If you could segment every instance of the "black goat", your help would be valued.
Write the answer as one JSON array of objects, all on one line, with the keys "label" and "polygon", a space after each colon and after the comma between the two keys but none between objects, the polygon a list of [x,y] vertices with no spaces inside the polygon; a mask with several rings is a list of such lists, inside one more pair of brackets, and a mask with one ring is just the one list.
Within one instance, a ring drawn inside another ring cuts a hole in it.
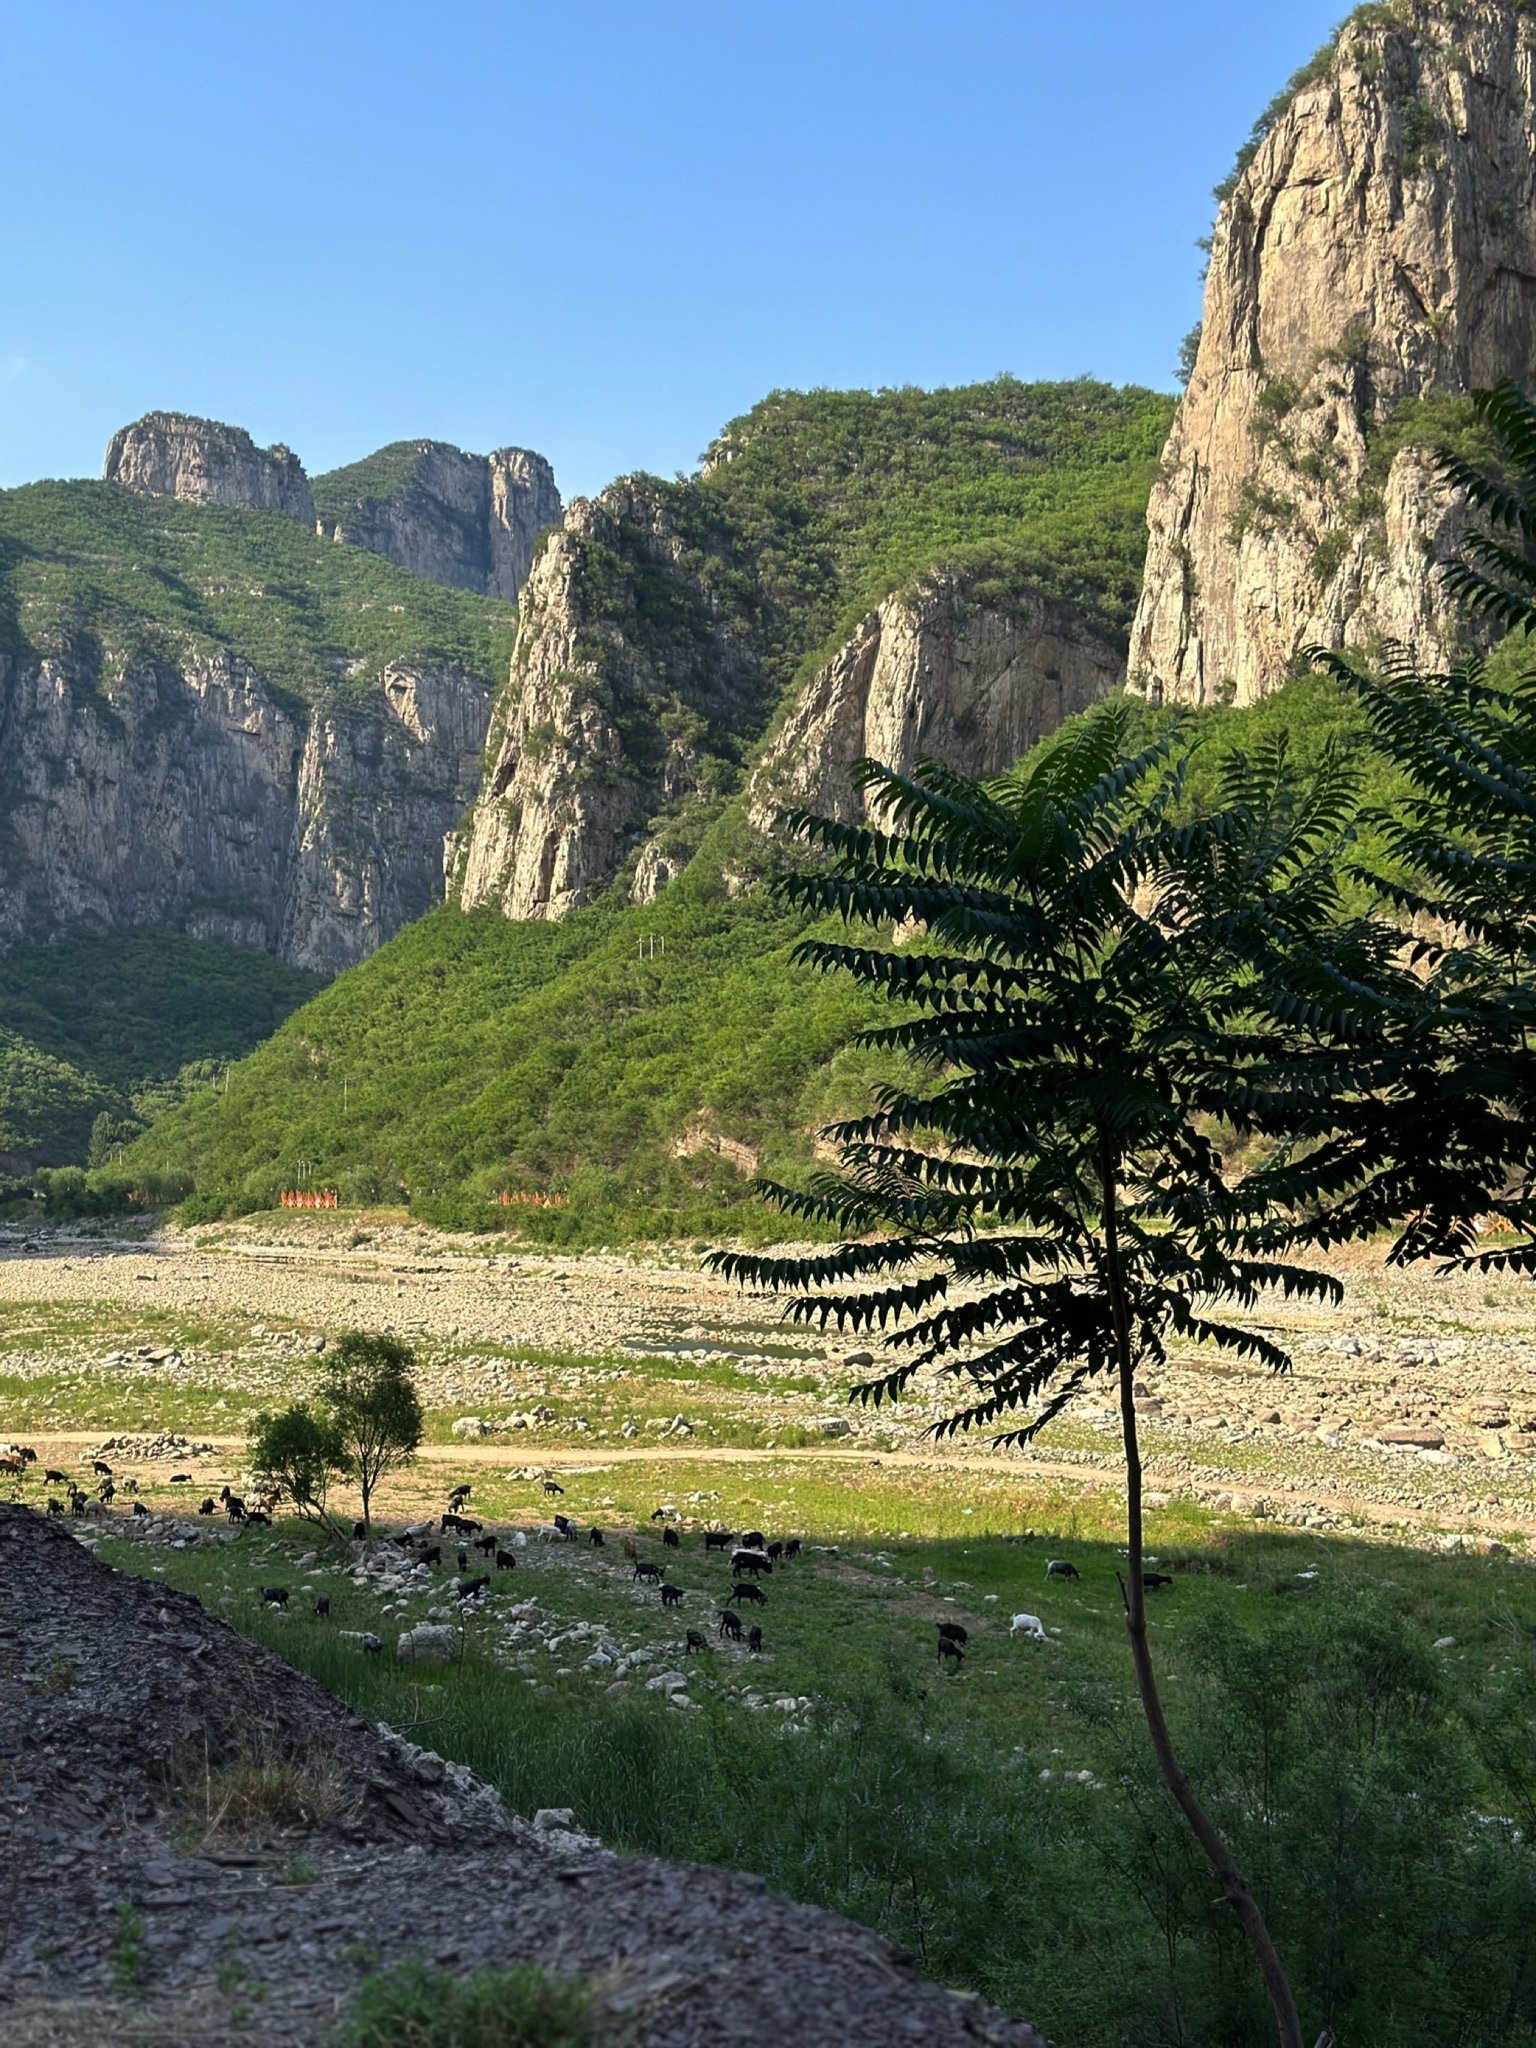
[{"label": "black goat", "polygon": [[47,1502],[47,1512],[50,1517],[62,1517],[65,1512],[63,1503],[57,1499],[50,1497]]},{"label": "black goat", "polygon": [[739,1616],[735,1611],[728,1608],[720,1612],[717,1632],[721,1636],[734,1641],[740,1641],[742,1637],[742,1624]]},{"label": "black goat", "polygon": [[784,1545],[780,1542],[772,1542],[767,1547],[766,1554],[772,1563],[778,1561],[783,1557]]},{"label": "black goat", "polygon": [[216,1510],[216,1502],[212,1496],[207,1496],[200,1504],[197,1512],[201,1516],[212,1516]]},{"label": "black goat", "polygon": [[462,1573],[467,1571],[469,1560],[467,1550],[461,1546],[457,1551],[457,1569]]},{"label": "black goat", "polygon": [[773,1565],[765,1551],[746,1549],[735,1552],[731,1560],[731,1568],[734,1575],[750,1574],[758,1576],[772,1573]]},{"label": "black goat", "polygon": [[1155,1591],[1172,1585],[1174,1581],[1171,1575],[1154,1571],[1144,1571],[1142,1575],[1142,1584],[1145,1591]]},{"label": "black goat", "polygon": [[[146,1518],[150,1512],[142,1502],[134,1501],[132,1508],[134,1518]],[[88,1503],[82,1495],[77,1503],[72,1501],[72,1506],[76,1514],[84,1515]]]},{"label": "black goat", "polygon": [[495,1567],[498,1571],[515,1569],[517,1561],[514,1555],[500,1548],[496,1548],[494,1556]]},{"label": "black goat", "polygon": [[329,1596],[321,1595],[316,1598],[314,1605],[314,1612],[317,1617],[328,1617],[330,1613],[330,1601]]},{"label": "black goat", "polygon": [[559,1530],[562,1536],[569,1538],[573,1533],[573,1526],[569,1517],[556,1511],[551,1517],[552,1525]]},{"label": "black goat", "polygon": [[360,1637],[359,1646],[364,1654],[380,1654],[382,1647],[382,1641],[375,1633],[367,1632]]},{"label": "black goat", "polygon": [[685,1653],[690,1653],[696,1651],[707,1651],[709,1647],[707,1641],[701,1631],[690,1627],[686,1632],[685,1639]]},{"label": "black goat", "polygon": [[475,1539],[473,1546],[478,1552],[487,1557],[494,1555],[498,1546],[498,1539],[493,1534]]},{"label": "black goat", "polygon": [[734,1534],[728,1531],[706,1531],[704,1541],[706,1553],[719,1549],[729,1550],[736,1541]]},{"label": "black goat", "polygon": [[247,1512],[244,1518],[248,1527],[271,1527],[270,1517],[264,1510],[256,1509]]},{"label": "black goat", "polygon": [[963,1646],[968,1642],[968,1632],[964,1626],[958,1623],[949,1621],[938,1621],[937,1628],[939,1637],[956,1643]]},{"label": "black goat", "polygon": [[464,1501],[471,1497],[472,1489],[470,1482],[461,1482],[452,1489],[449,1496],[449,1506],[451,1511],[457,1511]]},{"label": "black goat", "polygon": [[261,1604],[286,1608],[289,1596],[286,1587],[264,1587],[260,1589]]},{"label": "black goat", "polygon": [[490,1578],[487,1574],[458,1582],[456,1589],[456,1596],[460,1602],[474,1597],[490,1586]]},{"label": "black goat", "polygon": [[358,1521],[353,1524],[352,1531],[352,1539],[359,1542],[366,1541],[368,1534],[368,1528],[366,1522]]},{"label": "black goat", "polygon": [[1047,1563],[1046,1574],[1047,1579],[1076,1580],[1080,1579],[1081,1574],[1073,1564],[1064,1560],[1054,1560]]},{"label": "black goat", "polygon": [[957,1672],[963,1662],[965,1653],[960,1644],[948,1637],[940,1636],[938,1643],[938,1659],[940,1663],[949,1660]]},{"label": "black goat", "polygon": [[762,1630],[760,1626],[754,1625],[747,1631],[747,1645],[749,1652],[756,1654],[761,1653],[763,1645]]},{"label": "black goat", "polygon": [[543,1482],[543,1491],[548,1496],[563,1495],[565,1491],[564,1487],[552,1478],[545,1478]]},{"label": "black goat", "polygon": [[762,1550],[765,1546],[765,1537],[761,1531],[750,1531],[743,1534],[739,1540],[741,1547]]},{"label": "black goat", "polygon": [[766,1604],[766,1596],[757,1584],[735,1583],[728,1598],[730,1603],[750,1601],[755,1604]]},{"label": "black goat", "polygon": [[442,1546],[439,1544],[423,1545],[418,1552],[418,1562],[427,1565],[440,1565],[442,1561]]},{"label": "black goat", "polygon": [[92,1460],[92,1469],[95,1474],[108,1477],[112,1476],[112,1467],[102,1459],[97,1458]]},{"label": "black goat", "polygon": [[67,1474],[49,1467],[44,1473],[45,1483],[66,1485],[69,1483]]},{"label": "black goat", "polygon": [[660,1587],[661,1599],[664,1607],[680,1604],[684,1597],[684,1589],[664,1582]]},{"label": "black goat", "polygon": [[662,1537],[664,1547],[675,1548],[680,1548],[681,1540],[678,1530],[669,1525],[663,1528]]},{"label": "black goat", "polygon": [[192,1484],[193,1475],[186,1473],[171,1474],[169,1483],[173,1485]]},{"label": "black goat", "polygon": [[594,1524],[589,1531],[589,1542],[592,1547],[604,1547],[605,1540],[602,1530]]},{"label": "black goat", "polygon": [[634,1579],[659,1583],[662,1575],[660,1565],[643,1560],[636,1559],[632,1575]]}]

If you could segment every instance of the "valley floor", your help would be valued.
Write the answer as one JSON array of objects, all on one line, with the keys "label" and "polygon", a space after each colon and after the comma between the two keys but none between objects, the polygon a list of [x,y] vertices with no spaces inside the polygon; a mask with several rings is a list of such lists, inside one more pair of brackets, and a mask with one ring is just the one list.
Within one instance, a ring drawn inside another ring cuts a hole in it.
[{"label": "valley floor", "polygon": [[[1259,2038],[1255,1988],[1148,1772],[1124,1647],[1119,1446],[1107,1402],[1022,1451],[928,1439],[937,1391],[890,1411],[848,1406],[858,1340],[825,1341],[700,1270],[700,1247],[649,1256],[549,1256],[384,1219],[268,1218],[202,1232],[87,1226],[0,1241],[0,1437],[36,1446],[40,1466],[0,1491],[40,1507],[44,1465],[79,1474],[104,1455],[121,1487],[111,1510],[62,1524],[105,1563],[187,1593],[360,1710],[492,1782],[515,1813],[566,1808],[610,1849],[721,1864],[876,1927],[942,1983],[979,1993],[1077,2048],[1133,2048],[1164,2041],[1170,1999],[1190,2009],[1182,2039]],[[1429,2038],[1480,2048],[1532,2048],[1536,1986],[1525,1987],[1536,1693],[1536,1350],[1523,1283],[1386,1272],[1369,1250],[1335,1265],[1346,1295],[1333,1312],[1279,1306],[1268,1321],[1296,1354],[1286,1378],[1179,1355],[1144,1389],[1152,1550],[1169,1579],[1150,1616],[1171,1718],[1244,1856],[1260,1859],[1281,1945],[1296,1960],[1309,2010],[1369,2048]],[[240,1532],[196,1504],[245,1480],[245,1426],[255,1412],[306,1391],[327,1341],[352,1326],[391,1329],[414,1346],[429,1425],[420,1456],[378,1498],[385,1528],[436,1518],[455,1480],[511,1569],[469,1552],[335,1542],[293,1519]],[[803,1541],[738,1619],[763,1631],[759,1650],[729,1633],[731,1572],[704,1540],[711,1525]],[[259,1913],[238,1920],[241,1969],[280,1975],[287,1933]],[[1464,1949],[1427,1939],[1449,1898],[1466,1899],[1484,1976],[1439,1962]],[[960,1668],[935,1663],[939,1621],[968,1631]],[[1361,2029],[1390,1984],[1408,2032]],[[668,1601],[634,1573],[626,1541],[677,1590]],[[42,1950],[16,1964],[18,1996],[42,1984]],[[451,1647],[446,1665],[411,1658],[418,1631]],[[282,1869],[296,1851],[281,1827],[259,1850]],[[91,1952],[103,1984],[113,1969],[109,1922]],[[557,1507],[583,1540],[540,1540]],[[1321,1856],[1336,1908],[1315,1913]],[[1265,1789],[1280,1735],[1286,1789]],[[1254,1699],[1267,1701],[1264,1743],[1251,1742]],[[1074,1560],[1075,1580],[1046,1579],[1050,1558]],[[1290,1831],[1253,1821],[1277,1799]]]},{"label": "valley floor", "polygon": [[[986,1439],[932,1442],[925,1430],[945,1408],[943,1387],[881,1410],[847,1404],[847,1388],[868,1372],[858,1339],[835,1340],[782,1322],[778,1302],[745,1294],[702,1269],[699,1254],[548,1256],[400,1224],[301,1217],[187,1232],[171,1228],[0,1236],[0,1431],[60,1452],[112,1436],[173,1432],[210,1444],[197,1475],[235,1476],[247,1414],[302,1390],[324,1337],[354,1326],[391,1330],[417,1347],[433,1457],[449,1452],[464,1468],[646,1462],[669,1466],[774,1462],[792,1451],[835,1466],[887,1463],[1071,1482],[1091,1491],[1118,1483],[1118,1423],[1110,1397],[1080,1406],[1027,1450],[997,1450]],[[1389,1269],[1370,1247],[1333,1259],[1345,1299],[1332,1311],[1277,1303],[1262,1322],[1293,1351],[1294,1371],[1281,1378],[1189,1350],[1146,1385],[1141,1415],[1152,1490],[1215,1510],[1315,1527],[1382,1526],[1519,1542],[1536,1534],[1536,1339],[1529,1282]]]}]

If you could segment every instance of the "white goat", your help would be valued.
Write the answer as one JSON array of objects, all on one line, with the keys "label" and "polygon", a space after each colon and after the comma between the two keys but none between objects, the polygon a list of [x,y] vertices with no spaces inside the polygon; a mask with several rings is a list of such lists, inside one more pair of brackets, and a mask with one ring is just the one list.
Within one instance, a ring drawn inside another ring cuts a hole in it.
[{"label": "white goat", "polygon": [[1039,1617],[1026,1613],[1018,1613],[1011,1618],[1010,1635],[1022,1635],[1028,1640],[1044,1642],[1047,1638],[1044,1626]]}]

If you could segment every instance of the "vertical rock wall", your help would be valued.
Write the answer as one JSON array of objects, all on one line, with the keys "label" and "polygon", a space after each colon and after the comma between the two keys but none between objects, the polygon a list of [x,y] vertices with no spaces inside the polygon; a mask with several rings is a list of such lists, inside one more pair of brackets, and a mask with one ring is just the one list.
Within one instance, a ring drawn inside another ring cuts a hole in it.
[{"label": "vertical rock wall", "polygon": [[1525,10],[1482,0],[1405,0],[1364,10],[1344,26],[1326,73],[1297,91],[1223,201],[1214,232],[1198,354],[1149,505],[1149,553],[1128,665],[1133,686],[1178,702],[1253,701],[1284,681],[1299,646],[1404,641],[1430,663],[1448,657],[1461,629],[1431,570],[1459,535],[1460,513],[1436,481],[1425,451],[1456,425],[1445,399],[1509,376],[1528,385],[1536,375],[1536,21]]},{"label": "vertical rock wall", "polygon": [[[515,601],[529,570],[537,537],[562,519],[562,501],[548,461],[529,450],[507,447],[488,456],[473,455],[439,442],[423,441],[383,450],[368,462],[319,481],[325,507],[317,525],[324,536],[381,554],[407,570],[431,581]],[[385,463],[395,475],[388,490],[372,495],[367,473]]]},{"label": "vertical rock wall", "polygon": [[245,430],[172,412],[154,412],[114,434],[102,467],[105,479],[140,494],[248,510],[277,512],[309,526],[315,521],[310,486],[298,458],[282,443],[260,450]]},{"label": "vertical rock wall", "polygon": [[539,555],[520,599],[520,624],[508,687],[498,708],[484,787],[458,854],[457,893],[465,908],[494,903],[509,918],[556,918],[585,902],[627,862],[656,813],[717,792],[739,735],[760,729],[765,707],[762,667],[736,611],[719,602],[708,581],[709,558],[685,544],[675,525],[675,489],[640,478],[614,485],[592,501],[578,500]]},{"label": "vertical rock wall", "polygon": [[783,809],[801,805],[849,822],[863,815],[864,805],[847,772],[863,756],[903,770],[930,756],[968,775],[985,776],[1004,771],[1069,716],[1104,698],[1124,682],[1124,655],[1071,616],[1033,600],[1007,611],[976,604],[962,579],[939,575],[914,594],[892,597],[866,618],[850,641],[814,676],[765,750],[748,784],[748,817],[764,833]]},{"label": "vertical rock wall", "polygon": [[288,708],[236,656],[217,654],[87,673],[51,659],[29,666],[0,655],[0,944],[17,937],[160,924],[276,952],[294,965],[329,974],[364,957],[398,928],[442,899],[443,842],[474,793],[488,715],[486,686],[451,669],[398,668],[385,673],[381,702],[371,698],[305,713]]}]

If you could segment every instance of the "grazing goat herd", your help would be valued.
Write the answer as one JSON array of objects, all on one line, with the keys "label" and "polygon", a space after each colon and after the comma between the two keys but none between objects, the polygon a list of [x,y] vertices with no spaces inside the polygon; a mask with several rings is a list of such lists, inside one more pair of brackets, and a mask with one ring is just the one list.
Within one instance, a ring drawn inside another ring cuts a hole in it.
[{"label": "grazing goat herd", "polygon": [[[138,1480],[129,1474],[119,1479],[107,1461],[98,1456],[90,1461],[94,1490],[88,1491],[67,1473],[53,1468],[43,1469],[44,1485],[64,1488],[64,1499],[50,1493],[45,1503],[48,1516],[83,1518],[108,1513],[119,1491],[130,1497],[132,1517],[147,1518],[152,1511],[138,1498]],[[274,1491],[260,1494],[251,1505],[225,1485],[218,1497],[205,1496],[197,1511],[200,1516],[212,1517],[222,1508],[230,1523],[251,1527],[267,1527],[282,1496]],[[0,1478],[25,1478],[38,1461],[33,1447],[14,1445],[0,1450]],[[174,1473],[168,1482],[175,1486],[193,1485],[193,1474]]]},{"label": "grazing goat herd", "polygon": [[[743,1605],[765,1606],[768,1600],[758,1580],[802,1556],[800,1539],[769,1541],[762,1531],[737,1532],[709,1530],[704,1533],[703,1553],[729,1552],[731,1590],[718,1604],[717,1635],[760,1653],[764,1645],[762,1628],[756,1624],[743,1631],[740,1609]],[[417,1563],[441,1562],[441,1538],[451,1536],[470,1544],[500,1571],[515,1569],[518,1561],[497,1533],[483,1534],[482,1523],[461,1513],[472,1492],[467,1481],[453,1489],[432,1541],[428,1523],[408,1527],[389,1539],[415,1554]],[[656,1588],[663,1610],[681,1608],[690,1590],[667,1579],[665,1562],[640,1557],[636,1537],[627,1533],[620,1538],[624,1557],[632,1564],[631,1580],[643,1588]],[[550,1520],[534,1532],[536,1540],[548,1543],[576,1543],[584,1539],[593,1548],[606,1548],[607,1534],[594,1522],[583,1532],[567,1514],[552,1511]],[[665,1505],[654,1510],[650,1520],[662,1523],[661,1540],[664,1553],[681,1552],[683,1538],[671,1519],[677,1511]],[[489,1574],[459,1580],[456,1590],[461,1602],[483,1591],[490,1582]],[[685,1652],[705,1651],[710,1647],[702,1630],[689,1627],[685,1635]],[[556,1480],[544,1479],[545,1494],[558,1495],[565,1491]],[[468,1570],[467,1550],[457,1549],[460,1573]]]},{"label": "grazing goat herd", "polygon": [[[471,1484],[463,1481],[453,1488],[434,1532],[430,1521],[416,1523],[384,1537],[426,1567],[444,1565],[443,1539],[453,1538],[458,1575],[453,1592],[461,1605],[482,1595],[491,1585],[491,1570],[469,1575],[470,1547],[497,1572],[516,1569],[518,1559],[505,1544],[517,1539],[486,1532],[481,1522],[462,1512],[471,1496]],[[717,1603],[717,1636],[760,1654],[764,1647],[763,1628],[755,1623],[743,1630],[742,1607],[765,1608],[768,1599],[759,1581],[801,1557],[801,1539],[768,1541],[762,1531],[705,1530],[703,1554],[728,1553],[730,1592]],[[91,1459],[94,1490],[91,1494],[61,1470],[44,1469],[44,1484],[65,1488],[66,1500],[50,1494],[45,1505],[51,1517],[107,1514],[118,1491],[135,1497],[139,1485],[130,1475],[118,1480],[105,1459]],[[231,1525],[267,1528],[282,1496],[269,1490],[249,1502],[225,1486],[199,1503],[198,1515],[211,1518],[222,1510]],[[663,1610],[681,1609],[689,1590],[667,1579],[665,1563],[640,1556],[635,1536],[625,1533],[620,1542],[636,1584],[657,1589]],[[970,1633],[961,1623],[942,1619],[937,1624],[937,1662],[953,1672],[963,1665]],[[0,1447],[0,1476],[24,1480],[39,1460],[31,1446]],[[556,1512],[534,1532],[537,1541],[576,1544],[584,1534],[566,1514]],[[682,1552],[682,1534],[674,1524],[676,1510],[665,1505],[653,1511],[651,1522],[660,1522],[663,1551]],[[1041,1617],[1021,1612],[1012,1616],[1009,1634],[1043,1644],[1050,1639]],[[1079,1580],[1080,1572],[1070,1561],[1057,1559],[1046,1563],[1046,1582]],[[289,1589],[277,1586],[259,1588],[261,1604],[287,1610]],[[1174,1583],[1168,1574],[1149,1569],[1141,1574],[1144,1591],[1154,1593]],[[702,1630],[688,1627],[684,1647],[689,1654],[710,1649]],[[369,1631],[353,1632],[363,1651],[379,1652],[382,1639]],[[584,1533],[593,1548],[605,1547],[605,1531],[593,1522]],[[330,1616],[329,1596],[316,1597],[312,1612],[321,1619]],[[372,1532],[360,1521],[351,1528],[354,1541],[365,1543]],[[548,1476],[542,1481],[545,1495],[562,1495],[565,1489]],[[130,1513],[140,1519],[151,1511],[134,1497]],[[191,1474],[171,1474],[170,1485],[192,1484]]]}]

